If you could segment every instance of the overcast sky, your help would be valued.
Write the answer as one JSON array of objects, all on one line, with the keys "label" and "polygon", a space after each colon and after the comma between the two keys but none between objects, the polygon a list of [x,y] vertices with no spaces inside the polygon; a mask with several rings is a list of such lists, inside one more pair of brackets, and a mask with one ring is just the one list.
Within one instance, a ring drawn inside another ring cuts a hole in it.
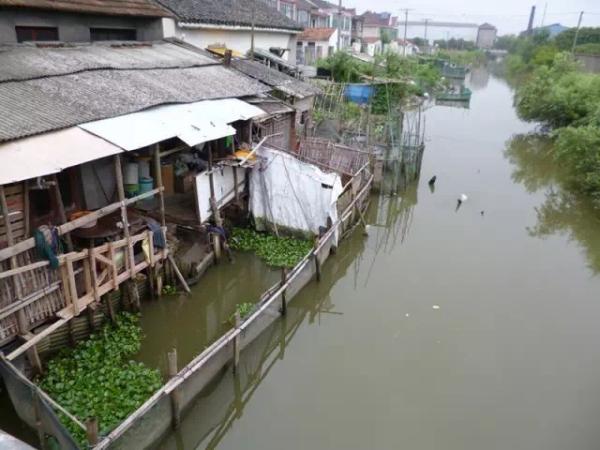
[{"label": "overcast sky", "polygon": [[[409,8],[409,20],[419,20],[426,19],[478,23],[489,22],[498,28],[499,34],[518,33],[526,28],[531,6],[535,4],[537,8],[535,22],[536,27],[541,23],[545,4],[547,5],[544,25],[558,22],[566,26],[576,26],[578,18],[579,11],[584,11],[582,26],[600,26],[600,0],[503,0],[343,0],[343,5],[349,7],[357,7],[359,14],[368,9],[378,11],[386,11],[404,17],[404,13],[400,8]],[[329,0],[333,3],[337,4],[337,0]]]}]

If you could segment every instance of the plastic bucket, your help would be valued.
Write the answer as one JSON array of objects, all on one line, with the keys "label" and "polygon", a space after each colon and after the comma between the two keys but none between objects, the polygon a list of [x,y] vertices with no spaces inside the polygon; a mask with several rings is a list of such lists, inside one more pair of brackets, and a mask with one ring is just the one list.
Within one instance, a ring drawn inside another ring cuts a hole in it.
[{"label": "plastic bucket", "polygon": [[124,187],[125,194],[127,198],[131,198],[136,196],[137,195],[138,195],[139,190],[139,186],[136,182],[135,184],[125,184]]},{"label": "plastic bucket", "polygon": [[139,169],[138,173],[139,177],[140,180],[144,178],[150,178],[150,158],[139,158],[138,161]]},{"label": "plastic bucket", "polygon": [[[148,177],[140,178],[139,189],[139,194],[143,194],[152,191],[154,186],[154,182],[153,178]],[[145,199],[140,202],[142,205],[151,206],[153,203],[153,197],[148,197],[150,198]]]},{"label": "plastic bucket", "polygon": [[138,163],[128,163],[125,165],[124,176],[124,185],[137,185],[139,177],[139,168]]}]

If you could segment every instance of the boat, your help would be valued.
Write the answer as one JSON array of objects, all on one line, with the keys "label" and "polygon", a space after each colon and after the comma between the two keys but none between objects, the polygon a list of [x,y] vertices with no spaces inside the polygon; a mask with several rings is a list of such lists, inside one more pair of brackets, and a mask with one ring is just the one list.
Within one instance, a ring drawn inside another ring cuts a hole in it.
[{"label": "boat", "polygon": [[466,102],[470,101],[471,96],[472,92],[469,88],[462,86],[458,91],[454,90],[445,91],[436,95],[436,101],[457,101]]}]

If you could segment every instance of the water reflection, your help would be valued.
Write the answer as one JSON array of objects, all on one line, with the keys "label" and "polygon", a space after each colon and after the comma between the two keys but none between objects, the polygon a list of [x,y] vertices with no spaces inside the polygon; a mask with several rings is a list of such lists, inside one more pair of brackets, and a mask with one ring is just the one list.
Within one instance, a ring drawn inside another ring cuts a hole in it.
[{"label": "water reflection", "polygon": [[469,74],[469,84],[470,88],[474,91],[481,90],[486,88],[489,82],[490,78],[490,72],[486,66],[481,66],[477,67],[473,67]]},{"label": "water reflection", "polygon": [[263,332],[241,353],[239,369],[235,374],[229,366],[211,383],[192,405],[179,429],[168,436],[158,448],[164,449],[215,449],[234,423],[243,416],[245,409],[259,386],[279,361],[285,359],[286,349],[299,329],[304,325],[319,325],[323,315],[343,315],[337,311],[330,295],[331,287],[339,280],[352,274],[356,280],[359,272],[366,241],[359,233],[355,233],[343,245],[348,247],[334,255],[323,268],[321,283],[310,283],[306,288],[306,295],[301,295],[290,304],[287,315],[274,323]]},{"label": "water reflection", "polygon": [[505,151],[505,155],[514,166],[512,176],[513,180],[522,184],[531,193],[543,191],[545,200],[536,210],[537,222],[535,226],[528,228],[529,235],[536,237],[543,238],[559,234],[566,234],[571,239],[579,243],[586,255],[588,262],[588,267],[595,273],[600,272],[600,220],[590,200],[584,196],[572,190],[566,182],[551,154],[552,142],[547,136],[536,134],[516,135],[510,140]]}]

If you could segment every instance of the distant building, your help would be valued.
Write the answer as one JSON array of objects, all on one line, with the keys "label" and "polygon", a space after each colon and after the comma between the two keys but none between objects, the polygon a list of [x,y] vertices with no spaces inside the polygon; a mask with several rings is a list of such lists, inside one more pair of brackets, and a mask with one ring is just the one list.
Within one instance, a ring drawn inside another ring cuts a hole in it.
[{"label": "distant building", "polygon": [[257,2],[230,0],[157,0],[177,17],[165,25],[165,37],[175,37],[203,49],[216,45],[220,45],[244,54],[250,50],[252,38],[252,27],[254,23],[254,47],[267,50],[272,49],[280,55],[283,50],[283,58],[294,63],[296,59],[296,45],[297,35],[301,33],[302,29],[296,22],[269,5]]},{"label": "distant building", "polygon": [[170,12],[150,0],[113,2],[99,2],[95,0],[81,0],[74,2],[58,2],[34,0],[0,0],[0,43],[11,43],[35,41],[83,42],[116,40],[123,41],[147,41],[162,39],[162,18],[172,16]]},{"label": "distant building", "polygon": [[489,23],[485,23],[480,25],[478,31],[476,43],[476,46],[481,49],[491,49],[496,41],[497,33],[497,28]]},{"label": "distant building", "polygon": [[420,38],[424,39],[429,43],[440,40],[460,39],[476,43],[480,25],[473,23],[445,22],[439,22],[428,20],[423,20],[419,21],[408,21],[406,27],[404,22],[400,21],[398,26],[399,32],[399,36],[404,36],[406,28],[406,35],[408,39]]},{"label": "distant building", "polygon": [[367,11],[361,15],[355,17],[353,21],[352,32],[352,43],[361,43],[361,52],[366,53],[372,56],[377,53],[381,53],[386,45],[390,44],[398,39],[398,19],[387,12],[378,13],[376,12]]},{"label": "distant building", "polygon": [[299,64],[311,65],[315,63],[318,59],[330,56],[336,51],[338,31],[334,28],[306,28],[303,33],[298,36],[297,47],[297,59]]},{"label": "distant building", "polygon": [[[547,32],[550,38],[552,38],[561,33],[569,29],[569,27],[564,26],[559,23],[554,23],[541,27],[533,28],[532,32],[535,34],[545,32]],[[522,32],[521,35],[525,34],[527,32]]]}]

